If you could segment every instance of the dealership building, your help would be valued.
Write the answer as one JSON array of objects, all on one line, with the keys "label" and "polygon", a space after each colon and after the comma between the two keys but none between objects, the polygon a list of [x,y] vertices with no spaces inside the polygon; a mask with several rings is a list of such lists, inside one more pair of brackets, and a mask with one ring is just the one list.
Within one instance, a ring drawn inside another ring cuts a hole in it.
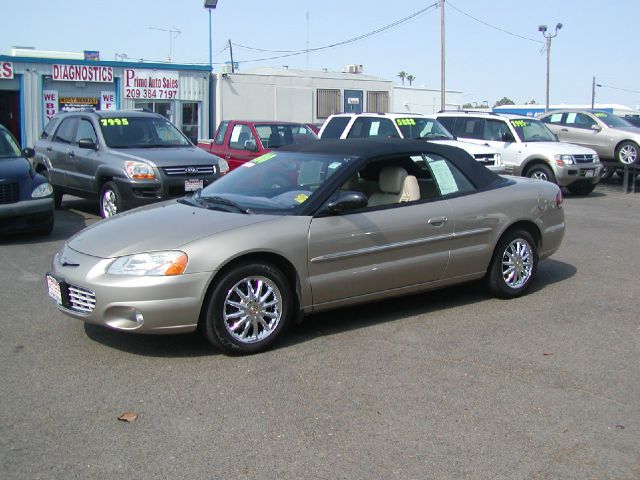
[{"label": "dealership building", "polygon": [[[15,47],[10,55],[0,55],[0,122],[8,128],[24,146],[33,146],[49,119],[58,112],[88,109],[109,110],[144,108],[164,115],[190,138],[211,138],[218,123],[223,120],[240,119],[293,121],[305,123],[322,123],[331,113],[348,112],[380,112],[433,113],[439,109],[440,91],[423,87],[395,86],[392,81],[363,74],[362,65],[347,65],[342,72],[296,70],[285,68],[262,68],[247,72],[238,72],[226,65],[216,75],[210,75],[210,66],[124,61],[100,61],[98,52],[71,53],[65,52],[47,52]],[[447,109],[456,109],[462,106],[462,91],[446,91]]]}]

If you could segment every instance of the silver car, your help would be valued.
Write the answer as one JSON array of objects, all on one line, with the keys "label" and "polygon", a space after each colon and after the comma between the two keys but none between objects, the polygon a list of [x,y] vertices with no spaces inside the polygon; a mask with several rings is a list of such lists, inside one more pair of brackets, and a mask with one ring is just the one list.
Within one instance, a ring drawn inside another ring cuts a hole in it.
[{"label": "silver car", "polygon": [[[292,321],[320,311],[482,279],[494,295],[507,298],[523,295],[533,283],[539,262],[559,249],[565,229],[560,188],[552,183],[496,175],[459,148],[410,140],[330,140],[286,147],[254,159],[193,195],[130,211],[96,223],[70,239],[54,258],[46,280],[48,292],[62,312],[77,319],[123,331],[164,334],[200,330],[211,343],[230,355],[259,352],[278,340]],[[273,176],[286,177],[289,183],[273,188]]]},{"label": "silver car", "polygon": [[603,111],[589,111],[565,109],[548,112],[540,116],[540,120],[545,123],[553,133],[557,135],[560,141],[578,144],[595,150],[602,160],[616,161],[623,165],[630,165],[638,162],[640,139],[640,130],[616,115]]}]

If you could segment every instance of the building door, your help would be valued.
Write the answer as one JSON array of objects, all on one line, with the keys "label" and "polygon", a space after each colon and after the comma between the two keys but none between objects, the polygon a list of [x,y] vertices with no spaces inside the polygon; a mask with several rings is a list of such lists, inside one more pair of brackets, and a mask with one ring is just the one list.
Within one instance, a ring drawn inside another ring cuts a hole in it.
[{"label": "building door", "polygon": [[21,141],[21,129],[19,105],[19,91],[0,90],[0,123],[10,131],[19,142]]},{"label": "building door", "polygon": [[363,91],[359,90],[344,90],[344,113],[363,113]]}]

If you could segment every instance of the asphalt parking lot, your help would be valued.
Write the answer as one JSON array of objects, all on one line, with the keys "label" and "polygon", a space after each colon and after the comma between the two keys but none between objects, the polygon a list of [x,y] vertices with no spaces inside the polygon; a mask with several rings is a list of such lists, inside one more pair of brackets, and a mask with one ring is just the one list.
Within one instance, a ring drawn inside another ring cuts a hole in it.
[{"label": "asphalt parking lot", "polygon": [[[70,235],[97,220],[97,208],[90,202],[66,197],[50,238],[24,237],[0,240],[0,362],[0,477],[6,479],[175,478],[324,479],[640,479],[640,355],[639,284],[640,193],[624,194],[616,182],[601,185],[588,197],[565,196],[567,231],[561,251],[540,265],[538,278],[529,296],[509,301],[493,299],[478,285],[474,284],[313,316],[292,330],[276,348],[256,356],[233,358],[219,354],[195,335],[162,337],[129,335],[82,324],[59,313],[46,295],[43,279],[52,257]],[[116,420],[124,411],[139,414],[132,424]]]}]

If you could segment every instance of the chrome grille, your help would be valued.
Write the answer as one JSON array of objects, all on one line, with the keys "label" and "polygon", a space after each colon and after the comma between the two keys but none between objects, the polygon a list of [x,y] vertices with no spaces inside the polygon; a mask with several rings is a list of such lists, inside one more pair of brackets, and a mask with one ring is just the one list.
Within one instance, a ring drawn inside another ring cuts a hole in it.
[{"label": "chrome grille", "polygon": [[215,174],[216,170],[214,165],[210,165],[206,166],[188,166],[166,167],[162,169],[166,174],[170,176],[179,175],[196,175]]},{"label": "chrome grille", "polygon": [[95,293],[89,290],[79,287],[68,285],[68,291],[69,307],[71,310],[83,313],[91,313],[95,308],[96,300]]},{"label": "chrome grille", "polygon": [[495,155],[493,154],[477,154],[475,155],[474,156],[475,160],[482,163],[486,165],[494,165],[495,163]]},{"label": "chrome grille", "polygon": [[574,161],[577,163],[593,163],[594,159],[592,154],[584,154],[582,155],[573,155]]},{"label": "chrome grille", "polygon": [[9,204],[18,202],[19,198],[19,192],[18,183],[7,183],[3,184],[0,184],[0,204]]}]

